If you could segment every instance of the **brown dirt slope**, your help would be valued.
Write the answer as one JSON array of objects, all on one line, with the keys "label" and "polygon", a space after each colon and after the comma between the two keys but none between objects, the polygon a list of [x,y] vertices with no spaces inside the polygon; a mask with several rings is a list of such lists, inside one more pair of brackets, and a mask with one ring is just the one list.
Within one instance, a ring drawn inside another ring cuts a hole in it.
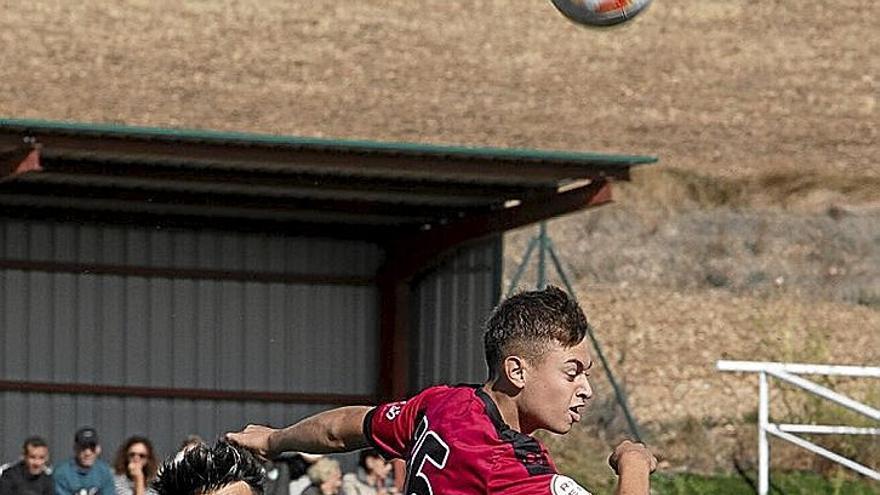
[{"label": "brown dirt slope", "polygon": [[[782,185],[763,179],[706,179],[686,171],[653,170],[638,175],[634,184],[619,188],[620,203],[552,221],[547,229],[617,376],[629,393],[632,409],[651,443],[665,459],[664,469],[699,471],[733,470],[734,458],[747,467],[756,462],[757,377],[722,373],[715,370],[716,361],[726,359],[880,366],[880,210],[847,206],[818,207],[813,200],[790,192],[805,177],[795,177]],[[587,480],[603,476],[601,454],[586,460],[575,452],[602,453],[627,429],[601,367],[593,376],[598,390],[585,432],[551,441],[569,468]],[[869,421],[830,403],[777,384],[772,385],[773,419],[782,422],[871,425]],[[867,438],[820,438],[826,446],[875,467],[880,457],[880,441]],[[830,469],[818,458],[774,441],[774,461],[779,468]],[[880,406],[878,380],[818,380],[869,404]],[[515,273],[536,227],[528,227],[507,236],[506,274]],[[534,285],[536,264],[534,257],[519,286]],[[744,182],[763,182],[763,187],[750,190]],[[550,282],[562,284],[551,270]]]},{"label": "brown dirt slope", "polygon": [[[553,222],[552,231],[581,296],[642,421],[670,468],[729,469],[731,455],[753,456],[754,378],[719,374],[711,366],[719,358],[880,364],[879,292],[880,207],[880,29],[880,3],[872,0],[802,1],[705,0],[686,2],[658,0],[645,15],[626,27],[603,31],[581,29],[562,19],[545,0],[392,0],[284,2],[280,0],[196,1],[146,0],[78,2],[0,0],[0,116],[260,132],[296,135],[651,154],[661,157],[661,164],[638,173],[633,184],[617,188],[619,205]],[[606,446],[596,446],[593,434],[576,434],[557,446],[562,459],[596,458],[587,476],[600,472]],[[781,413],[830,422],[843,416],[779,390]],[[622,427],[597,372],[598,397],[593,422],[609,442]],[[531,231],[509,235],[508,266],[514,265]],[[839,446],[876,457],[878,451],[847,444]],[[878,404],[875,388],[855,391]]]},{"label": "brown dirt slope", "polygon": [[658,0],[645,15],[627,27],[601,31],[583,29],[567,22],[544,0],[428,0],[417,2],[397,0],[285,2],[279,0],[220,2],[129,1],[69,2],[34,0],[26,6],[7,0],[0,2],[0,67],[0,113],[4,116],[264,132],[303,135],[657,154],[669,166],[725,176],[789,170],[878,177],[880,65],[879,3],[869,0],[840,0],[832,2],[720,0],[685,2]]}]

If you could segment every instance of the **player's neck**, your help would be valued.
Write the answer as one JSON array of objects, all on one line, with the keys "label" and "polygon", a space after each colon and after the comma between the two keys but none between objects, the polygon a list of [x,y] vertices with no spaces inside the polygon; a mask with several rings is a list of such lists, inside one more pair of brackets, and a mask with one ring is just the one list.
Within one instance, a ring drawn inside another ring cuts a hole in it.
[{"label": "player's neck", "polygon": [[483,385],[483,390],[493,401],[496,405],[503,421],[512,429],[522,433],[519,417],[519,411],[517,403],[513,395],[496,381],[490,381]]}]

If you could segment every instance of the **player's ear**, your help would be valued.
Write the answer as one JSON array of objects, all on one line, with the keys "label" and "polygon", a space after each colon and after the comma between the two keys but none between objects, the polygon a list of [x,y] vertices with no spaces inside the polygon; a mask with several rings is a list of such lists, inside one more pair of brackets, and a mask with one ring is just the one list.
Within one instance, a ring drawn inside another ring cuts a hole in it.
[{"label": "player's ear", "polygon": [[518,388],[523,388],[525,380],[525,371],[523,359],[518,356],[507,356],[503,362],[503,371],[507,380]]}]

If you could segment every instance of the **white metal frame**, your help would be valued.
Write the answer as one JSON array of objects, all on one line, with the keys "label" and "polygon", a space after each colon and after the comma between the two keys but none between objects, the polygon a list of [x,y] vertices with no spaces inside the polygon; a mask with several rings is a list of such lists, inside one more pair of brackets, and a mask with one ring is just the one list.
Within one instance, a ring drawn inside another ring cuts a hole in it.
[{"label": "white metal frame", "polygon": [[769,386],[768,375],[786,382],[880,422],[880,410],[850,398],[797,375],[802,374],[880,378],[880,367],[844,366],[722,360],[717,362],[717,368],[722,371],[759,373],[758,447],[759,451],[759,495],[766,495],[769,490],[769,452],[768,433],[840,464],[874,480],[880,481],[880,472],[824,448],[796,435],[796,433],[824,434],[871,435],[880,436],[880,428],[871,428],[830,425],[780,424],[769,422]]}]

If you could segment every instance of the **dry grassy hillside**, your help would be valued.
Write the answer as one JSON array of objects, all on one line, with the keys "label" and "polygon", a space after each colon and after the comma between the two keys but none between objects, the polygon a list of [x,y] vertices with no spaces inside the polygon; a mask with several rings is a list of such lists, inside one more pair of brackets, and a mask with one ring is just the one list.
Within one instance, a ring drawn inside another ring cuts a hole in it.
[{"label": "dry grassy hillside", "polygon": [[880,4],[869,0],[751,2],[747,0],[657,1],[648,13],[629,26],[605,31],[586,30],[566,22],[545,0],[400,0],[283,2],[279,0],[219,2],[126,1],[66,2],[35,0],[22,9],[17,2],[3,1],[0,19],[0,114],[8,116],[252,131],[304,135],[658,154],[667,166],[729,176],[786,170],[879,177],[878,137],[880,78],[880,36],[876,27]]},{"label": "dry grassy hillside", "polygon": [[[733,469],[735,461],[748,468],[756,463],[757,376],[724,374],[714,369],[720,359],[880,366],[880,212],[875,208],[857,208],[835,205],[823,209],[784,188],[765,187],[752,192],[741,180],[709,180],[681,171],[656,170],[640,174],[632,185],[621,188],[618,204],[552,221],[548,230],[614,371],[626,390],[636,418],[664,461],[664,469],[708,472]],[[587,428],[572,437],[550,439],[568,467],[589,479],[603,479],[602,454],[628,429],[601,368],[594,375],[598,391]],[[771,386],[772,419],[782,422],[869,425],[873,423],[839,407],[776,383]],[[820,443],[875,467],[880,457],[880,439],[823,438]],[[781,468],[829,469],[827,462],[775,441],[773,460]],[[876,380],[830,380],[821,382],[875,406],[880,405],[880,389]],[[515,273],[527,244],[538,229],[531,227],[513,233],[507,237],[506,274]],[[534,258],[520,285],[534,284],[536,263]],[[562,283],[551,271],[551,283]]]},{"label": "dry grassy hillside", "polygon": [[[550,227],[585,304],[629,393],[637,415],[670,469],[731,469],[731,455],[753,456],[754,378],[721,375],[711,367],[719,357],[880,364],[880,236],[880,29],[880,2],[869,0],[803,1],[704,0],[687,2],[658,0],[644,16],[627,26],[604,31],[582,29],[565,21],[545,0],[390,0],[289,2],[278,0],[200,1],[142,0],[77,2],[0,0],[0,116],[275,133],[296,135],[649,154],[661,157],[661,164],[638,173],[632,184],[617,188],[618,205],[556,221]],[[565,442],[552,440],[568,467],[583,459],[603,461],[593,436],[582,431]],[[620,428],[620,417],[600,397],[593,420],[609,442]],[[815,419],[828,411],[783,395],[790,413]],[[514,267],[531,229],[509,235],[508,268]],[[857,391],[879,401],[875,388]]]}]

